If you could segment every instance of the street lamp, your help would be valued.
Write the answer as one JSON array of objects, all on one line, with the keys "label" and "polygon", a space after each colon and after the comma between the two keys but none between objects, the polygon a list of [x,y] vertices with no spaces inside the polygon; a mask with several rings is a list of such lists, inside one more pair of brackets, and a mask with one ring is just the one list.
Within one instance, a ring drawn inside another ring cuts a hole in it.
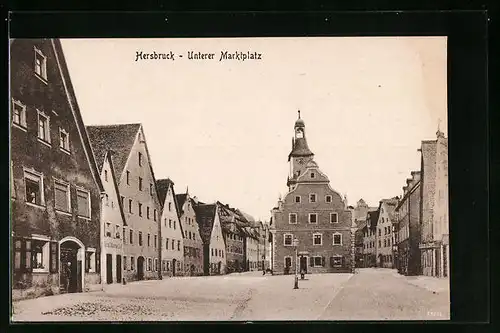
[{"label": "street lamp", "polygon": [[298,247],[299,241],[296,237],[293,242],[293,245],[295,249],[295,272],[294,285],[294,289],[298,289],[298,264],[297,260],[298,256]]}]

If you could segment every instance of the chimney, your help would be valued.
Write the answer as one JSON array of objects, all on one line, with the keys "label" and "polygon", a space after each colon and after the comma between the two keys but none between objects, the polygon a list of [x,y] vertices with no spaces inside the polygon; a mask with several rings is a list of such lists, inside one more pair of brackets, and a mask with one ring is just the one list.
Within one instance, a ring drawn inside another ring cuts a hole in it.
[{"label": "chimney", "polygon": [[407,191],[407,188],[409,187],[405,186],[403,188],[402,186],[403,192],[403,196],[406,195]]}]

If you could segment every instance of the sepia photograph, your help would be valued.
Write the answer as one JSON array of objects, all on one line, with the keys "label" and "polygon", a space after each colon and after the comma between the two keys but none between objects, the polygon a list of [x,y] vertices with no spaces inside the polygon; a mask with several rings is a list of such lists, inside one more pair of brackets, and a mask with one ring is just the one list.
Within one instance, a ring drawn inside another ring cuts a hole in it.
[{"label": "sepia photograph", "polygon": [[108,38],[43,38],[35,39],[11,38],[9,42],[10,116],[10,231],[11,322],[261,321],[353,321],[450,320],[450,276],[448,162],[447,36],[395,37]]}]

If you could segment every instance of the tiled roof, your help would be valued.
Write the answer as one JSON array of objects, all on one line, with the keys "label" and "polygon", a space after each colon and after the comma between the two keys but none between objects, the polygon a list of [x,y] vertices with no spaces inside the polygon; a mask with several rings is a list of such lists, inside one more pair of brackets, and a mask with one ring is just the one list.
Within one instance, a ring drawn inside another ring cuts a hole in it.
[{"label": "tiled roof", "polygon": [[200,236],[204,244],[210,244],[211,233],[213,228],[214,219],[216,210],[216,204],[198,204],[193,206],[195,210],[196,214],[196,220],[198,224],[199,228]]},{"label": "tiled roof", "polygon": [[166,179],[160,179],[156,180],[156,187],[158,196],[160,203],[161,206],[163,207],[167,193],[169,188],[174,185],[172,181],[168,178]]},{"label": "tiled roof", "polygon": [[87,131],[95,156],[100,171],[107,151],[111,151],[117,177],[119,179],[123,172],[138,131],[140,128],[141,124],[136,123],[134,124],[125,124],[96,126],[86,126]]},{"label": "tiled roof", "polygon": [[187,197],[187,193],[182,193],[184,194],[178,194],[176,195],[176,199],[178,206],[179,211],[179,215],[180,217],[183,213],[183,206],[185,202]]},{"label": "tiled roof", "polygon": [[294,142],[293,148],[289,155],[289,161],[292,156],[309,156],[314,155],[310,149],[309,148],[307,142],[305,138],[296,138]]}]

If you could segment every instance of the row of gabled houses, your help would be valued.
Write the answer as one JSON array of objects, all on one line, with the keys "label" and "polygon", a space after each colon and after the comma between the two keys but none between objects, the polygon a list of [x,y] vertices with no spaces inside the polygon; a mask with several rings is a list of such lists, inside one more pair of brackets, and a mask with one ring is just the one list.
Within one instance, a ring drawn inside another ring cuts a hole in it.
[{"label": "row of gabled houses", "polygon": [[421,163],[420,170],[412,171],[403,188],[403,194],[389,199],[381,199],[378,207],[369,207],[363,200],[359,200],[356,207],[352,207],[357,227],[356,236],[356,266],[361,267],[376,267],[395,268],[403,275],[423,275],[441,277],[449,277],[449,227],[448,204],[448,142],[443,133],[438,129],[435,140],[424,140],[421,144]]},{"label": "row of gabled houses", "polygon": [[65,292],[78,292],[100,288],[104,284],[146,279],[159,279],[169,276],[208,275],[265,268],[268,255],[268,227],[240,210],[218,202],[207,204],[190,195],[187,189],[185,193],[176,193],[172,179],[158,179],[155,175],[143,127],[140,123],[99,126],[85,126],[78,106],[61,45],[59,39],[12,39],[10,43],[11,150],[10,180],[11,190],[11,266],[13,291],[28,290],[38,295]]}]

